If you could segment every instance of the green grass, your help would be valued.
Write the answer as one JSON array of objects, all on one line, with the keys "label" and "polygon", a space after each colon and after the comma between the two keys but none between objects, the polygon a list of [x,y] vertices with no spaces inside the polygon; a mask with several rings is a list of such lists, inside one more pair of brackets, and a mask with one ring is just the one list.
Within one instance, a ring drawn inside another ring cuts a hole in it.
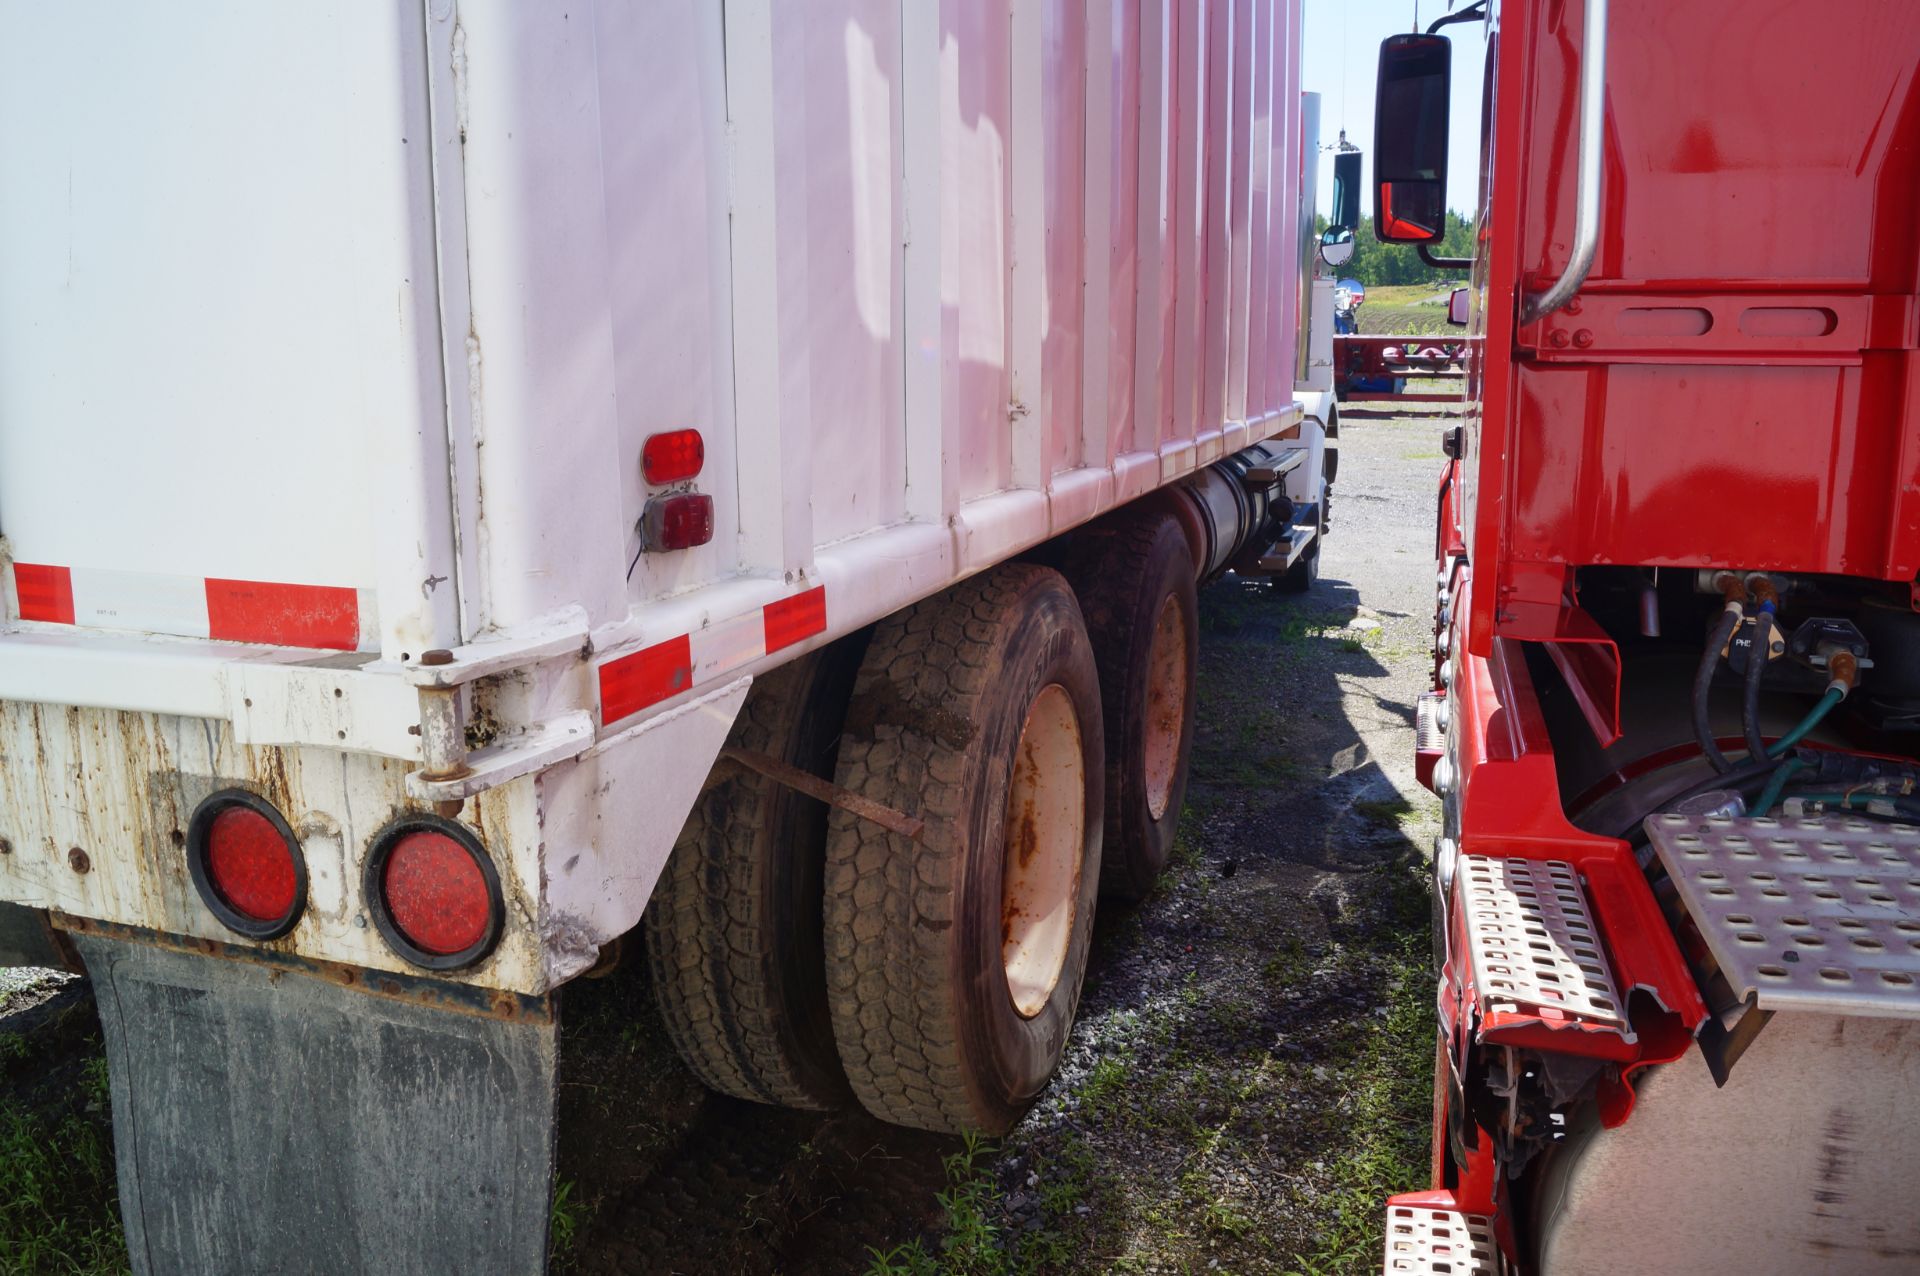
[{"label": "green grass", "polygon": [[561,1179],[555,1185],[550,1208],[549,1249],[554,1256],[565,1256],[574,1249],[593,1211],[577,1194],[577,1183],[571,1179]]},{"label": "green grass", "polygon": [[1415,813],[1413,805],[1400,795],[1396,793],[1384,799],[1356,801],[1353,805],[1357,812],[1372,822],[1388,827],[1399,828],[1405,819]]},{"label": "green grass", "polygon": [[943,1158],[948,1187],[936,1196],[944,1212],[944,1233],[937,1253],[930,1253],[922,1239],[881,1252],[871,1247],[867,1276],[1008,1276],[1020,1270],[991,1217],[997,1202],[998,1190],[985,1171],[985,1162],[991,1158],[992,1144],[970,1132],[961,1150]]},{"label": "green grass", "polygon": [[[109,1099],[106,1059],[97,1055],[87,1060],[73,1083],[74,1092],[38,1108],[13,1097],[0,1103],[0,1272],[80,1276],[126,1272],[126,1249],[118,1216],[114,1158],[107,1122]],[[8,1045],[8,1059],[22,1058],[21,1050]]]},{"label": "green grass", "polygon": [[1342,1067],[1342,1081],[1351,1086],[1350,1141],[1330,1167],[1327,1189],[1317,1195],[1312,1207],[1328,1221],[1313,1250],[1298,1259],[1297,1276],[1325,1276],[1376,1271],[1381,1251],[1385,1199],[1392,1194],[1424,1188],[1428,1182],[1430,1088],[1435,1031],[1432,976],[1428,969],[1424,937],[1408,936],[1397,955],[1402,970],[1388,1003],[1388,1014],[1373,1027],[1351,1061]]}]

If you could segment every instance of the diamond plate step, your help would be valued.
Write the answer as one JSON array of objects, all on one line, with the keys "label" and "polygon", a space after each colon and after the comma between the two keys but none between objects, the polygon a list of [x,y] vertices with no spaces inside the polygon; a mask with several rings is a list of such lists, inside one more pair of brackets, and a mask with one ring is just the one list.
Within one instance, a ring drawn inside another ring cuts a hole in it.
[{"label": "diamond plate step", "polygon": [[1663,813],[1645,821],[1652,845],[1728,983],[1740,994],[1755,996],[1761,1009],[1894,1018],[1920,1018],[1920,827],[1846,817],[1804,818],[1708,817]]},{"label": "diamond plate step", "polygon": [[1416,1274],[1423,1276],[1499,1276],[1506,1271],[1503,1257],[1495,1241],[1492,1223],[1487,1217],[1429,1205],[1403,1204],[1389,1199],[1386,1212],[1384,1271],[1389,1276]]},{"label": "diamond plate step", "polygon": [[1461,883],[1463,913],[1475,984],[1486,1010],[1530,1014],[1545,1018],[1575,1018],[1629,1035],[1623,1004],[1604,956],[1577,871],[1570,863],[1470,855],[1462,857],[1456,879]]}]

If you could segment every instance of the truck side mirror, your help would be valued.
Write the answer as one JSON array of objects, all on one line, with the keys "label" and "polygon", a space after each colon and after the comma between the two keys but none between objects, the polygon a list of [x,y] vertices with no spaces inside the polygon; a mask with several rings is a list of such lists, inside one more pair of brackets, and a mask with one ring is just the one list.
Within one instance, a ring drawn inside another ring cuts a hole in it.
[{"label": "truck side mirror", "polygon": [[1377,77],[1374,150],[1375,208],[1374,229],[1379,240],[1392,243],[1438,243],[1444,238],[1450,87],[1450,40],[1438,35],[1403,34],[1388,37],[1381,45]]},{"label": "truck side mirror", "polygon": [[1355,248],[1353,233],[1359,222],[1360,210],[1360,170],[1361,154],[1357,151],[1342,151],[1334,156],[1334,178],[1331,220],[1320,236],[1320,258],[1329,266],[1338,267],[1347,263],[1353,256]]},{"label": "truck side mirror", "polygon": [[1328,229],[1356,230],[1360,222],[1361,152],[1350,150],[1336,153],[1334,157],[1334,179],[1332,199],[1332,215]]},{"label": "truck side mirror", "polygon": [[1469,306],[1470,290],[1464,287],[1455,289],[1450,294],[1448,308],[1448,324],[1465,327],[1469,321]]}]

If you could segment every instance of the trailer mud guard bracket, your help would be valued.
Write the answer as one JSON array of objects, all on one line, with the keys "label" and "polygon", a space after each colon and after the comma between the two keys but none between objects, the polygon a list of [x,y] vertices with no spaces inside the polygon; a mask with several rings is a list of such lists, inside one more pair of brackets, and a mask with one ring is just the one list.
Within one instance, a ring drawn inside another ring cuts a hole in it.
[{"label": "trailer mud guard bracket", "polygon": [[432,1009],[262,965],[203,957],[90,934],[72,936],[93,979],[108,1054],[122,1214],[134,1273],[231,1273],[272,1270],[348,1273],[523,1273],[544,1270],[554,1141],[557,1041],[553,1015],[500,1018]]}]

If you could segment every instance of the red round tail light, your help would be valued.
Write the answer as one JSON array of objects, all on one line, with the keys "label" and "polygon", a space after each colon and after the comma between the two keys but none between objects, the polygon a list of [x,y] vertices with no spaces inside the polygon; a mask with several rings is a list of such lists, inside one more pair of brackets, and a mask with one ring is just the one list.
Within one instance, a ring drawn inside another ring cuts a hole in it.
[{"label": "red round tail light", "polygon": [[454,822],[418,814],[394,823],[377,837],[366,866],[365,893],[377,928],[395,951],[409,962],[427,969],[444,970],[468,966],[484,958],[499,940],[504,911],[497,871],[471,832]]},{"label": "red round tail light", "polygon": [[201,897],[211,912],[228,928],[255,940],[275,939],[293,929],[305,906],[307,890],[306,864],[297,839],[279,812],[263,799],[242,789],[218,791],[201,802],[189,825],[187,841],[190,874]]}]

